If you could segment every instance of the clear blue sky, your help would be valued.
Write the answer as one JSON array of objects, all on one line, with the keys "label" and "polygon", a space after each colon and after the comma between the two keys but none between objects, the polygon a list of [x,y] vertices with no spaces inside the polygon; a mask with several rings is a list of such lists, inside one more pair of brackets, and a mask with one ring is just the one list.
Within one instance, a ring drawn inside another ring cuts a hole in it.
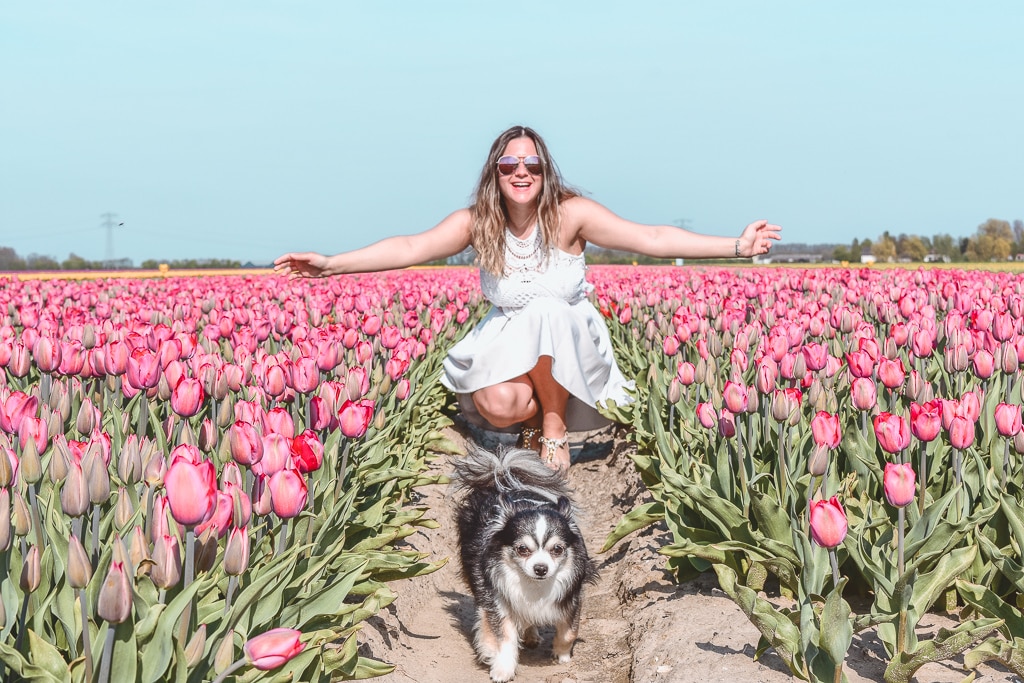
[{"label": "clear blue sky", "polygon": [[115,213],[114,256],[134,259],[229,258],[264,264],[288,250],[343,251],[386,236],[424,230],[467,202],[492,139],[510,124],[526,123],[542,133],[566,179],[620,215],[645,223],[679,223],[712,234],[735,234],[749,221],[764,217],[783,225],[786,241],[820,243],[900,233],[970,235],[988,218],[1024,219],[1024,4],[1016,0],[981,2],[609,2],[601,1],[265,2],[252,0],[141,2],[27,0],[0,5],[0,243],[20,253],[104,259],[107,233],[100,214]]}]

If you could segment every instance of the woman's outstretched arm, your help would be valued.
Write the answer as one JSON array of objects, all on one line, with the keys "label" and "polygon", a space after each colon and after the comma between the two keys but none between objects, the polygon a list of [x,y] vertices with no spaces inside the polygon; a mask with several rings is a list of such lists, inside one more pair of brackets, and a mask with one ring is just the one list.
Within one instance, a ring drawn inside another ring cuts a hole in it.
[{"label": "woman's outstretched arm", "polygon": [[451,214],[434,227],[419,234],[389,237],[362,248],[329,256],[313,252],[294,252],[285,254],[275,259],[274,268],[277,273],[297,277],[321,277],[349,273],[373,272],[403,268],[449,257],[459,253],[469,246],[471,238],[471,217],[468,209],[462,209]]},{"label": "woman's outstretched arm", "polygon": [[564,203],[568,225],[576,227],[578,237],[596,246],[614,250],[627,251],[657,258],[725,258],[757,256],[769,252],[772,240],[780,240],[781,227],[762,220],[751,223],[737,236],[716,236],[697,233],[673,226],[640,224],[621,218],[602,205],[586,198],[576,197]]}]

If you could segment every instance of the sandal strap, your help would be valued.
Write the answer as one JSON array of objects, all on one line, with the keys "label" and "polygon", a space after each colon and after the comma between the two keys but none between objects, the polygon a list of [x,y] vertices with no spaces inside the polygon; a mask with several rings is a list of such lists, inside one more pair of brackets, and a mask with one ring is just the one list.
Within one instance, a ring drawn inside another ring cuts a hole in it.
[{"label": "sandal strap", "polygon": [[532,441],[541,435],[541,429],[533,427],[521,427],[519,443],[521,448],[531,448]]},{"label": "sandal strap", "polygon": [[542,456],[545,462],[552,462],[554,457],[554,453],[560,448],[568,445],[569,440],[568,433],[564,437],[556,439],[543,436],[540,436],[538,440],[541,446],[547,448],[546,453],[542,454]]}]

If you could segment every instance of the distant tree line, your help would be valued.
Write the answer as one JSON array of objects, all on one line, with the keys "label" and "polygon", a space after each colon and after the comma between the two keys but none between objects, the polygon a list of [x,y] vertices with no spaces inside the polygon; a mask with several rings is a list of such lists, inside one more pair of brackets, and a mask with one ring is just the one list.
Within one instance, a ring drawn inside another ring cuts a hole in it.
[{"label": "distant tree line", "polygon": [[[118,259],[110,261],[92,261],[72,253],[62,263],[51,257],[32,253],[23,258],[12,247],[0,246],[0,271],[60,271],[127,270],[135,268],[131,259]],[[150,259],[142,262],[141,269],[150,270],[158,269],[161,264],[166,264],[171,269],[235,269],[243,266],[239,261],[228,259],[188,259],[164,261]]]},{"label": "distant tree line", "polygon": [[927,260],[947,260],[951,262],[986,262],[1011,260],[1024,253],[1024,221],[1017,219],[1012,222],[991,218],[978,227],[974,236],[955,238],[947,234],[941,234],[930,237],[902,233],[894,237],[888,230],[874,241],[854,239],[849,246],[839,245],[832,248],[831,259],[837,261],[860,262],[863,255],[872,255],[877,261],[892,262],[923,262]]}]

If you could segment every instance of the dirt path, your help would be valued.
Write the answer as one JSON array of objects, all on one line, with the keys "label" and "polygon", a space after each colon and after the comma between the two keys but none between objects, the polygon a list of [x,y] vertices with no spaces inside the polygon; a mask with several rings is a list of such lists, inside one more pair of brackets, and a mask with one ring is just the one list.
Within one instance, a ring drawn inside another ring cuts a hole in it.
[{"label": "dirt path", "polygon": [[[570,479],[585,515],[581,522],[591,554],[595,554],[601,573],[599,584],[588,588],[573,660],[568,666],[551,661],[551,630],[543,631],[540,648],[522,651],[516,683],[783,683],[795,680],[773,651],[754,659],[759,633],[718,586],[712,574],[678,586],[664,570],[664,558],[656,554],[666,532],[652,528],[628,538],[607,553],[596,554],[619,518],[647,495],[629,457],[630,446],[617,431],[574,435],[574,452],[582,457],[570,470]],[[436,559],[450,558],[446,566],[431,575],[393,584],[398,600],[363,629],[362,653],[397,665],[394,673],[379,679],[383,683],[487,683],[487,670],[476,663],[470,640],[474,606],[459,572],[452,504],[445,485],[419,489],[441,526],[412,535],[410,545]],[[854,641],[845,671],[850,683],[882,681],[885,664],[880,643],[870,633]],[[961,683],[969,673],[954,666],[929,665],[918,672],[918,683]],[[1021,682],[1005,671],[984,666],[973,683]],[[939,626],[950,626],[949,621],[933,616],[920,635],[929,638]],[[438,471],[449,472],[443,462],[437,462]]]}]

